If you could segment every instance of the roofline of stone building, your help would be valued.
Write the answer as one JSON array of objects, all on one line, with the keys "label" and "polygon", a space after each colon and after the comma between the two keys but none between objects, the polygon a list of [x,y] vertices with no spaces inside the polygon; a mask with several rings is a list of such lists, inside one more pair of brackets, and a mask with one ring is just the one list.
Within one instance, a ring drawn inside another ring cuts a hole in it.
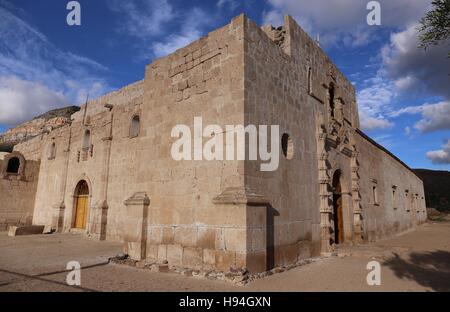
[{"label": "roofline of stone building", "polygon": [[400,164],[415,175],[415,176],[423,182],[423,180],[418,176],[416,172],[407,165],[399,158],[387,149],[378,143],[366,134],[360,129],[356,127],[356,132],[373,145],[386,153],[390,156]]},{"label": "roofline of stone building", "polygon": [[[115,94],[120,92],[125,91],[130,88],[138,86],[144,82],[144,79],[141,79],[128,84],[124,86],[110,91],[104,94],[92,99],[88,100],[87,103],[88,105],[102,100],[103,99],[107,97],[113,96]],[[80,110],[86,106],[86,103],[84,103],[79,105],[80,109]]]},{"label": "roofline of stone building", "polygon": [[288,14],[284,16],[284,26],[288,25],[289,20],[293,21],[298,27],[306,36],[314,44],[325,58],[328,63],[333,65],[334,69],[348,82],[349,86],[352,86],[353,92],[357,93],[355,87],[347,77],[334,62],[330,57],[324,50],[318,41],[310,36],[310,35],[291,15]]}]

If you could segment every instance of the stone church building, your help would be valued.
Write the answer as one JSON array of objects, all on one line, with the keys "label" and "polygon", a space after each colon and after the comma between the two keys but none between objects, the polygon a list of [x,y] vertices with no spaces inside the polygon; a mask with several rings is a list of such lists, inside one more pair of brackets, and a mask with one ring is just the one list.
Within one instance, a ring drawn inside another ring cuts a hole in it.
[{"label": "stone church building", "polygon": [[[286,16],[283,27],[259,26],[242,14],[223,27],[179,50],[148,65],[143,80],[89,102],[73,115],[70,123],[15,146],[14,152],[1,157],[0,197],[6,205],[0,208],[0,221],[11,218],[63,232],[83,233],[91,239],[121,241],[130,257],[137,260],[168,261],[168,265],[228,271],[232,268],[248,268],[252,273],[294,263],[301,259],[332,253],[338,245],[364,243],[407,230],[427,220],[423,183],[407,166],[361,131],[354,87],[336,67],[315,41],[304,32],[291,17]],[[177,124],[193,125],[194,117],[202,117],[204,124],[233,125],[280,125],[280,162],[277,171],[260,171],[261,160],[176,161],[171,155],[172,129]]]}]

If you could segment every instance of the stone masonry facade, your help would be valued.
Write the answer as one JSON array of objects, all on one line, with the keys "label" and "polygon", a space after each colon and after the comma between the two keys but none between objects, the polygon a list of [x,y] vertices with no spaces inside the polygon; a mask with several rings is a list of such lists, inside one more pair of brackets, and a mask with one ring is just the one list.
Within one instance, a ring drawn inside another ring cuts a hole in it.
[{"label": "stone masonry facade", "polygon": [[[6,231],[9,226],[28,225],[32,224],[33,215],[40,165],[39,161],[26,160],[21,153],[14,152],[12,153],[0,153],[0,198],[1,202],[0,207],[0,231]],[[8,164],[13,164],[14,162],[15,166],[9,166],[10,172],[8,172]]]},{"label": "stone masonry facade", "polygon": [[[0,189],[1,196],[9,192],[32,192],[32,222],[62,232],[82,232],[91,239],[121,241],[127,254],[135,260],[166,261],[171,265],[197,269],[214,269],[223,271],[245,268],[252,272],[261,272],[276,266],[288,265],[305,258],[332,253],[338,244],[363,243],[404,231],[423,222],[427,219],[422,181],[403,163],[360,131],[359,120],[354,88],[316,43],[287,15],[282,27],[259,26],[242,14],[225,26],[175,52],[148,65],[143,80],[89,102],[73,115],[71,123],[17,145],[14,152],[24,161],[40,164],[33,176],[38,181],[26,190],[5,188]],[[170,133],[175,125],[183,124],[193,127],[194,117],[202,117],[204,124],[231,125],[279,125],[282,145],[279,168],[271,172],[260,171],[261,160],[175,161],[170,154],[174,140]],[[85,226],[78,228],[79,207],[83,207]],[[79,206],[81,197],[87,206]],[[3,161],[4,172],[9,165]]]}]

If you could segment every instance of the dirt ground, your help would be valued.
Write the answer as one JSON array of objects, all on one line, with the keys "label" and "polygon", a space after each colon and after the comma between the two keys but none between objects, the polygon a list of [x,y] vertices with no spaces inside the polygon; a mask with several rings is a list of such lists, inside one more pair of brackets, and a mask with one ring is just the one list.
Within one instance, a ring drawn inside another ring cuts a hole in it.
[{"label": "dirt ground", "polygon": [[[120,252],[120,243],[90,241],[74,234],[62,234],[19,237],[12,238],[0,232],[0,292],[11,291],[199,291],[426,291],[450,291],[450,222],[426,223],[412,231],[371,244],[354,247],[341,247],[336,257],[320,258],[309,264],[278,274],[254,281],[245,286],[238,286],[220,281],[201,279],[169,273],[157,273],[130,267],[108,264],[108,258]],[[82,266],[80,287],[71,287],[66,284],[66,264],[73,260],[78,261]],[[381,286],[367,286],[366,277],[369,272],[366,268],[367,263],[375,260],[381,264]]]}]

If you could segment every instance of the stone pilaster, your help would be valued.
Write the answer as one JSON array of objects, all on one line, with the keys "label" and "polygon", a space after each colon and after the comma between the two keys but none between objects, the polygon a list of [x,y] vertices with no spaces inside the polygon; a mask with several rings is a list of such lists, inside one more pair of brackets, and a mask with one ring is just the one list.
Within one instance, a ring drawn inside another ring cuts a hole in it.
[{"label": "stone pilaster", "polygon": [[328,254],[332,252],[331,239],[332,226],[330,221],[332,216],[333,211],[330,200],[331,196],[330,187],[331,180],[328,171],[328,154],[326,150],[327,135],[323,123],[319,122],[317,138],[318,154],[319,183],[320,210],[321,242],[321,254]]},{"label": "stone pilaster", "polygon": [[146,257],[147,233],[147,227],[148,211],[150,203],[150,199],[145,192],[139,192],[124,201],[125,209],[123,219],[123,233],[124,241],[123,250],[132,260],[144,260]]},{"label": "stone pilaster", "polygon": [[[233,249],[225,250],[229,253],[234,254],[235,261],[234,266],[241,269],[245,267],[251,272],[263,272],[274,267],[274,250],[275,246],[274,237],[274,222],[272,209],[268,200],[266,197],[247,187],[230,187],[213,199],[214,204],[224,207],[231,205],[235,207],[242,207],[242,216],[246,219],[240,224],[236,224],[235,228],[229,228],[225,229],[225,241],[229,239],[228,235],[232,235],[234,239],[237,239],[244,243],[234,245],[243,245],[242,250]],[[220,267],[220,262],[215,264]]]},{"label": "stone pilaster", "polygon": [[359,172],[359,163],[358,158],[359,152],[357,152],[356,147],[353,147],[353,151],[351,161],[351,178],[352,188],[353,210],[354,234],[354,240],[357,244],[363,241],[362,213],[361,204],[360,188],[359,179],[360,181]]},{"label": "stone pilaster", "polygon": [[107,104],[104,106],[110,110],[110,125],[109,132],[107,136],[102,138],[105,146],[104,150],[105,150],[103,161],[103,173],[101,181],[102,194],[101,196],[102,200],[95,205],[92,212],[93,213],[90,234],[91,237],[98,240],[105,240],[106,238],[107,219],[108,211],[108,188],[111,150],[112,140],[113,118],[114,117],[111,111],[114,106]]},{"label": "stone pilaster", "polygon": [[107,220],[108,206],[106,201],[101,201],[92,207],[92,212],[91,221],[90,232],[89,234],[91,238],[98,240],[106,240],[106,230]]},{"label": "stone pilaster", "polygon": [[63,231],[64,221],[65,206],[64,201],[53,206],[52,213],[51,229],[56,231],[56,232],[60,233]]},{"label": "stone pilaster", "polygon": [[63,232],[64,224],[65,209],[66,207],[65,200],[67,184],[67,176],[70,157],[71,138],[72,132],[70,127],[69,133],[69,137],[68,142],[66,147],[63,151],[64,158],[65,160],[65,164],[62,171],[61,178],[61,182],[59,186],[59,191],[60,202],[54,205],[53,208],[52,214],[51,229],[59,233]]}]

